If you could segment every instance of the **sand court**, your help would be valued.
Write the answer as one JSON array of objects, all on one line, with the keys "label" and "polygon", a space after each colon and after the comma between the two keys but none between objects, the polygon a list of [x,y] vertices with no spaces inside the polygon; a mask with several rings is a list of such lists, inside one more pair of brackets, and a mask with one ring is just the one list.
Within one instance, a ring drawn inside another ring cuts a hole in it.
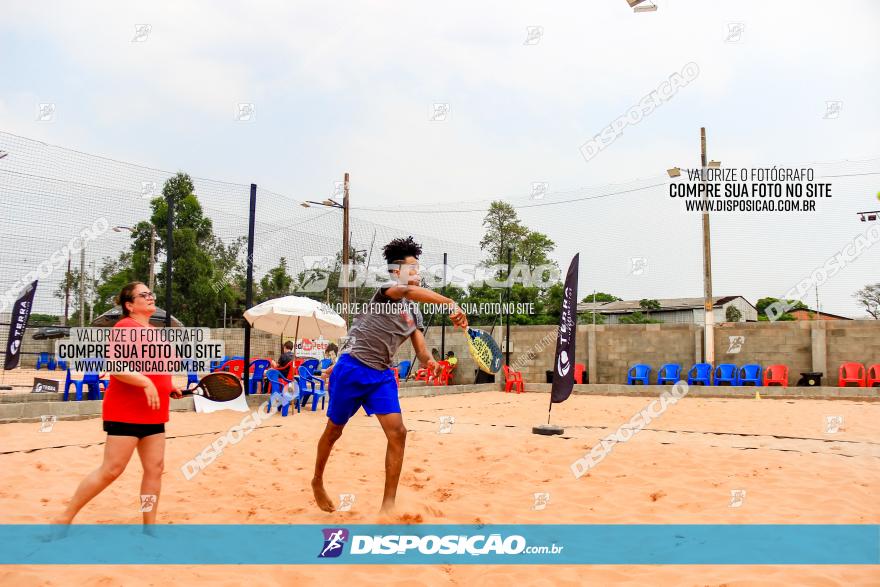
[{"label": "sand court", "polygon": [[[617,444],[581,478],[575,478],[570,465],[651,402],[649,397],[575,397],[555,408],[552,421],[567,428],[562,438],[531,435],[531,426],[546,421],[547,394],[483,392],[401,400],[409,433],[396,515],[380,517],[385,440],[377,421],[359,412],[336,445],[325,474],[325,487],[338,505],[341,493],[354,496],[349,511],[321,512],[315,505],[309,488],[317,439],[325,423],[324,413],[307,411],[284,418],[276,414],[223,450],[188,481],[180,468],[241,421],[244,413],[173,413],[167,428],[168,440],[158,523],[229,524],[510,523],[651,524],[830,523],[875,524],[880,522],[880,433],[877,429],[880,402],[684,398],[627,441]],[[200,567],[148,569],[151,580],[186,577],[188,582],[255,577],[254,570],[273,570],[259,585],[357,575],[366,582],[412,584],[499,584],[512,578],[578,584],[584,579],[665,584],[772,584],[773,573],[808,585],[876,584],[876,567],[811,567],[486,567],[481,571],[461,566],[427,567],[375,567],[215,569]],[[105,437],[98,419],[57,422],[51,432],[40,432],[40,423],[19,423],[0,426],[0,518],[3,523],[45,523],[62,508],[80,478],[99,464]],[[138,490],[140,465],[134,458],[123,476],[83,510],[76,523],[139,523]],[[71,572],[88,584],[108,577],[131,583],[137,575],[120,568],[4,568],[5,578],[20,577],[16,584],[49,584]],[[838,429],[828,433],[827,417],[833,417]]]}]

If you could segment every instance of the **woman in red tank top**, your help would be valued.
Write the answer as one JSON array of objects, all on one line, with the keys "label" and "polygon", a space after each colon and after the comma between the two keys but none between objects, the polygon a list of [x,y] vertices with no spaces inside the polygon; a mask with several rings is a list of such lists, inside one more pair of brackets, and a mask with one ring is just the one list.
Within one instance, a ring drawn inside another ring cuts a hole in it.
[{"label": "woman in red tank top", "polygon": [[[164,427],[169,418],[169,397],[180,397],[180,390],[174,387],[170,374],[121,373],[112,375],[102,405],[104,430],[108,433],[102,464],[81,482],[63,514],[54,521],[58,524],[69,524],[81,509],[115,480],[125,469],[136,448],[144,470],[140,491],[144,525],[155,523],[161,484],[165,446]],[[133,282],[126,285],[119,294],[118,302],[124,316],[113,328],[154,328],[148,321],[156,309],[154,295],[143,282]]]}]

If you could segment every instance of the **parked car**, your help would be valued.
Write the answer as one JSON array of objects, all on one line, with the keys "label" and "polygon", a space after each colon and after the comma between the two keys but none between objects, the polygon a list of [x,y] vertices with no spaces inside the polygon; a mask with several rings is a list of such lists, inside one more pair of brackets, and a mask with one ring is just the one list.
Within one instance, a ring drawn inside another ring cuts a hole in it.
[{"label": "parked car", "polygon": [[53,326],[49,327],[41,327],[37,329],[33,336],[34,340],[47,340],[64,338],[69,336],[70,327],[60,326]]}]

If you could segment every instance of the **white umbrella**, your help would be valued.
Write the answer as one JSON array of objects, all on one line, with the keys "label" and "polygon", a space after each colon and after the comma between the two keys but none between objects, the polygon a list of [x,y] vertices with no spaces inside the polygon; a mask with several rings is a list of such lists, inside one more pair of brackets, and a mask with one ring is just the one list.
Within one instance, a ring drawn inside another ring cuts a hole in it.
[{"label": "white umbrella", "polygon": [[253,328],[266,332],[283,336],[293,334],[295,341],[298,337],[336,339],[345,336],[347,332],[345,320],[325,304],[306,297],[294,296],[286,296],[264,302],[247,310],[244,315]]}]

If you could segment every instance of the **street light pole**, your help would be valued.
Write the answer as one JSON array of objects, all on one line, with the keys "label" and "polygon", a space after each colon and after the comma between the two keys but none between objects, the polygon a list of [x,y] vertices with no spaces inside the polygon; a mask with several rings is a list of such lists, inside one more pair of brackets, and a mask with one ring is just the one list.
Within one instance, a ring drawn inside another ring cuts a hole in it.
[{"label": "street light pole", "polygon": [[346,322],[347,328],[349,324],[349,288],[347,288],[349,275],[348,271],[349,257],[349,175],[347,171],[344,175],[343,207],[343,241],[342,266],[345,277],[346,288],[345,286],[342,291],[343,307],[343,317]]},{"label": "street light pole", "polygon": [[149,287],[150,291],[154,291],[155,283],[155,273],[154,269],[155,257],[155,244],[157,237],[155,226],[154,227],[151,222],[150,226],[151,230],[150,245],[149,279]]},{"label": "street light pole", "polygon": [[81,250],[80,251],[80,272],[79,277],[80,281],[79,320],[79,326],[84,328],[85,322],[85,287],[86,281],[85,272],[86,274],[85,265],[85,242],[83,241]]},{"label": "street light pole", "polygon": [[[704,289],[705,331],[705,362],[714,365],[715,354],[714,349],[714,307],[712,291],[711,247],[710,234],[710,222],[708,210],[704,208],[702,219]],[[707,166],[706,133],[705,127],[701,127],[701,178],[704,182]],[[704,194],[704,201],[708,201],[708,197]]]},{"label": "street light pole", "polygon": [[339,208],[343,210],[343,230],[342,241],[343,245],[342,256],[342,270],[340,273],[340,283],[345,283],[347,287],[342,287],[343,310],[342,315],[348,326],[349,318],[349,303],[348,272],[350,240],[349,225],[349,193],[350,177],[348,172],[344,173],[343,192],[343,202],[341,205],[330,197],[321,202],[309,200],[300,203],[300,205],[307,208],[316,205],[335,208]]}]

